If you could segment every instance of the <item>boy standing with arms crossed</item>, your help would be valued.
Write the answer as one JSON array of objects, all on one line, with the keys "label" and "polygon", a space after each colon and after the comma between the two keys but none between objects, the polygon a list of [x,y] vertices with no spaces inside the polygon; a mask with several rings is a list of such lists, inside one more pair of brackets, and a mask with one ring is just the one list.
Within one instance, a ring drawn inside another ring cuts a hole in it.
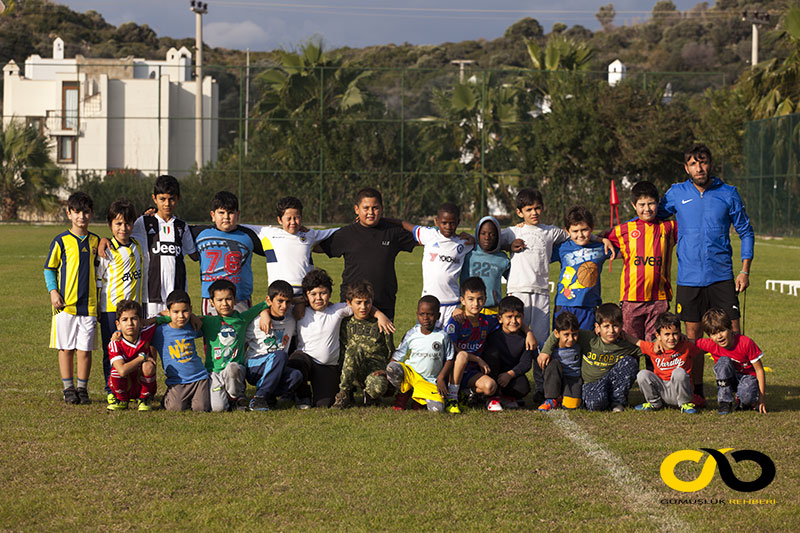
[{"label": "boy standing with arms crossed", "polygon": [[[71,194],[67,202],[67,215],[71,223],[71,229],[58,235],[53,239],[44,267],[44,275],[53,309],[50,339],[50,347],[58,350],[59,369],[61,374],[64,400],[67,404],[91,404],[87,389],[91,365],[91,352],[94,347],[97,318],[97,281],[95,272],[99,237],[87,230],[93,214],[93,203],[90,197],[81,191]],[[77,391],[73,379],[73,361],[77,353]]]}]

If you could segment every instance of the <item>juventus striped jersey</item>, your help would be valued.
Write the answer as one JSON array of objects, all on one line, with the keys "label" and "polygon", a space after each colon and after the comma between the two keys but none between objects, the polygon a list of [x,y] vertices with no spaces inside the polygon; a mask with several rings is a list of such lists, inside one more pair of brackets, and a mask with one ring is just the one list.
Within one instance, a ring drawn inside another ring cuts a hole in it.
[{"label": "juventus striped jersey", "polygon": [[97,316],[97,291],[96,274],[97,250],[99,243],[99,237],[90,232],[83,238],[78,237],[70,231],[66,231],[53,238],[44,268],[56,272],[58,281],[58,289],[63,299],[65,306],[63,311],[69,314],[81,316]]},{"label": "juventus striped jersey", "polygon": [[101,312],[116,312],[116,303],[124,299],[141,302],[142,254],[140,243],[132,238],[130,244],[124,245],[112,237],[103,257],[99,258],[99,264],[97,270],[97,278],[100,289],[99,306]]},{"label": "juventus striped jersey", "polygon": [[630,221],[615,227],[608,236],[609,240],[620,249],[623,257],[623,268],[620,285],[620,300],[641,302],[663,300],[671,300],[672,292],[670,281],[670,266],[673,248],[677,238],[677,225],[675,221],[665,221],[645,222],[636,218]]},{"label": "juventus striped jersey", "polygon": [[183,256],[195,252],[195,245],[187,224],[174,216],[167,222],[155,214],[154,216],[141,216],[134,222],[133,235],[144,247],[142,298],[144,303],[164,303],[170,292],[177,288],[187,290],[186,270]]}]

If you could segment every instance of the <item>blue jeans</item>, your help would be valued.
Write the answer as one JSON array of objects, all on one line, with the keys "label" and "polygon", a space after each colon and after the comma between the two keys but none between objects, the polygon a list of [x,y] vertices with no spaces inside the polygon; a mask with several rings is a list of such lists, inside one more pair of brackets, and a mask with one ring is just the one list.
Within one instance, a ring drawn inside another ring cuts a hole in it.
[{"label": "blue jeans", "polygon": [[637,358],[630,356],[625,356],[612,367],[605,376],[598,380],[590,383],[584,383],[582,389],[583,401],[586,408],[590,410],[603,410],[615,405],[626,405],[629,391],[636,378],[639,364]]},{"label": "blue jeans", "polygon": [[759,395],[758,382],[756,377],[752,375],[742,374],[737,373],[732,360],[728,357],[720,357],[714,365],[714,371],[718,387],[718,402],[728,402],[732,403],[734,400],[734,386],[741,405],[753,405],[758,401]]},{"label": "blue jeans", "polygon": [[282,396],[292,391],[302,380],[302,373],[298,370],[286,367],[288,356],[284,351],[281,350],[250,358],[246,362],[246,381],[256,387],[255,397]]}]

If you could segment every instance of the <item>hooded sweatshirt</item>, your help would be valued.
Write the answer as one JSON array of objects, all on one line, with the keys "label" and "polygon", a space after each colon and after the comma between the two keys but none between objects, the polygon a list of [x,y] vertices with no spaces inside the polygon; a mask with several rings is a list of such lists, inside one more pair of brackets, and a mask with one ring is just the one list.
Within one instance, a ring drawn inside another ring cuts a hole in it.
[{"label": "hooded sweatshirt", "polygon": [[[486,286],[487,291],[485,307],[492,307],[497,306],[502,296],[501,278],[509,276],[510,261],[507,255],[500,248],[500,224],[493,216],[486,216],[479,221],[475,230],[476,247],[465,257],[460,277],[460,282],[474,276],[480,277]],[[498,237],[495,247],[489,250],[483,250],[479,245],[479,233],[481,225],[487,221],[491,222],[496,228]]]}]

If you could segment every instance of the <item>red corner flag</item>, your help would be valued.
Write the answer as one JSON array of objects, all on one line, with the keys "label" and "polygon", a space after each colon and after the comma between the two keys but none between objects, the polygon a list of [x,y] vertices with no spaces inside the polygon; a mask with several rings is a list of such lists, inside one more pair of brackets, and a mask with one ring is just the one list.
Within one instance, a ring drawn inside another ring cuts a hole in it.
[{"label": "red corner flag", "polygon": [[[619,198],[616,189],[614,180],[612,179],[610,189],[610,197],[609,201],[610,207],[610,227],[613,231],[614,225],[614,219],[616,214],[617,225],[620,224],[618,212]],[[609,272],[611,272],[611,262],[609,262]]]}]

